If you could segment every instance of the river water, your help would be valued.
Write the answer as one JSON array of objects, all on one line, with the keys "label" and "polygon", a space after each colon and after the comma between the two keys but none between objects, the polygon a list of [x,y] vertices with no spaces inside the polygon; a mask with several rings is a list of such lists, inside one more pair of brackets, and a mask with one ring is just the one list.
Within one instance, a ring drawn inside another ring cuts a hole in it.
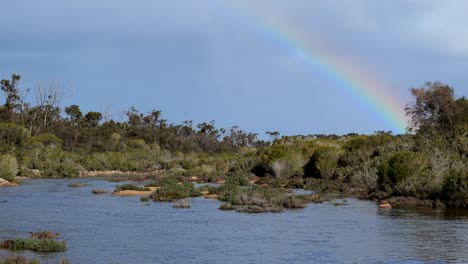
[{"label": "river water", "polygon": [[[73,263],[287,263],[468,263],[468,215],[467,211],[401,210],[381,210],[372,202],[347,199],[347,205],[335,206],[332,202],[320,204],[311,204],[305,209],[295,210],[273,214],[245,214],[217,210],[220,202],[201,198],[192,199],[192,209],[174,209],[170,203],[141,202],[139,197],[118,197],[110,195],[92,195],[90,190],[98,188],[112,190],[117,184],[95,179],[55,179],[25,181],[22,186],[11,188],[0,188],[0,240],[27,236],[31,231],[50,230],[61,233],[68,244],[68,251],[62,253],[36,254],[29,252],[18,252],[24,255],[37,258],[43,263],[57,263],[62,258],[67,258]],[[76,182],[88,183],[92,186],[80,188],[69,188],[68,184]],[[0,257],[10,255],[10,251],[0,250]],[[334,202],[343,202],[341,197]]]}]

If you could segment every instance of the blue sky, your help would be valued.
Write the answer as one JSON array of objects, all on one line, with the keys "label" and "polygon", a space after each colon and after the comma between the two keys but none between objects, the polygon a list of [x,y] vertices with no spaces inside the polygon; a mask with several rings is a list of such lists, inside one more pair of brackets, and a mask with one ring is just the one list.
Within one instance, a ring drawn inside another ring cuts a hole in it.
[{"label": "blue sky", "polygon": [[[347,133],[352,132],[365,133],[393,129],[359,101],[353,101],[334,83],[296,60],[293,52],[258,30],[254,20],[243,19],[243,11],[258,18],[271,12],[278,14],[302,31],[317,35],[334,46],[335,55],[352,57],[377,75],[379,79],[391,86],[396,97],[403,102],[410,102],[409,88],[421,86],[425,81],[442,81],[454,87],[458,96],[468,95],[468,17],[465,13],[468,8],[468,1],[447,1],[297,0],[284,1],[280,0],[233,1],[197,0],[173,0],[169,1],[147,0],[130,1],[116,0],[50,0],[36,1],[16,0],[1,2],[0,30],[2,37],[0,44],[0,78],[7,78],[12,72],[23,75],[23,87],[35,88],[40,82],[43,86],[52,81],[61,84],[67,92],[62,104],[79,104],[85,111],[94,110],[112,113],[114,119],[122,119],[124,110],[134,106],[144,112],[159,108],[167,120],[178,123],[187,118],[196,122],[214,120],[219,127],[238,125],[245,130],[260,133],[276,130],[284,134]],[[234,7],[240,3],[247,8],[241,10]]]}]

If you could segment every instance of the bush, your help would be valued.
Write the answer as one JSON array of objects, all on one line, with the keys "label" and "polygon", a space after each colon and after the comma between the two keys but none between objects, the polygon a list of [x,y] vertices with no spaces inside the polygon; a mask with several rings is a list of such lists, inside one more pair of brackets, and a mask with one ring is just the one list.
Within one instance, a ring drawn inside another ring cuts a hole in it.
[{"label": "bush", "polygon": [[338,161],[340,154],[339,149],[332,147],[323,147],[316,149],[308,162],[304,167],[304,173],[306,177],[310,177],[322,179],[333,179],[336,175],[336,170],[338,166]]},{"label": "bush", "polygon": [[0,158],[0,178],[2,178],[9,181],[14,181],[16,174],[17,176],[18,169],[18,165],[15,157],[13,157],[9,155],[1,155]]},{"label": "bush", "polygon": [[117,185],[115,190],[116,192],[128,190],[139,191],[150,191],[151,189],[147,187],[138,186],[133,184],[124,184],[122,185]]},{"label": "bush", "polygon": [[465,168],[464,172],[463,170],[454,171],[450,171],[448,176],[445,178],[442,190],[442,194],[441,199],[447,206],[452,207],[468,207],[468,173]]},{"label": "bush", "polygon": [[423,157],[416,153],[407,151],[403,151],[397,153],[379,166],[377,174],[378,176],[378,185],[381,190],[391,194],[395,191],[399,191],[395,194],[404,195],[408,195],[409,190],[405,190],[407,186],[403,185],[408,185],[418,180],[419,177],[424,168],[425,161]]},{"label": "bush", "polygon": [[199,196],[200,192],[194,187],[193,183],[189,182],[184,182],[180,184],[175,178],[171,177],[165,177],[160,184],[160,188],[158,189],[149,196],[149,198],[155,201],[172,201],[180,199],[184,199],[186,198]]},{"label": "bush", "polygon": [[25,128],[21,126],[11,123],[0,123],[0,141],[1,151],[5,151],[12,148],[21,146],[30,136],[30,135],[29,131]]},{"label": "bush", "polygon": [[1,247],[7,249],[15,251],[22,250],[28,250],[42,252],[52,252],[63,251],[67,250],[66,241],[59,241],[52,239],[48,238],[44,239],[30,238],[18,238],[11,240],[6,240],[2,242]]},{"label": "bush", "polygon": [[45,146],[56,147],[61,147],[63,143],[63,141],[56,136],[52,134],[48,133],[44,133],[46,134],[42,134],[34,137],[31,139],[41,143]]}]

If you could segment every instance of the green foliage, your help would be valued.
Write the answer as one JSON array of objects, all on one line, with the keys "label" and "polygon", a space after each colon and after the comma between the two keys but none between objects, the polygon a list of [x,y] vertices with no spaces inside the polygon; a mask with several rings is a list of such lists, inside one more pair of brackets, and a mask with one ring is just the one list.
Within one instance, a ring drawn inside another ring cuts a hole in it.
[{"label": "green foliage", "polygon": [[442,190],[441,200],[449,207],[463,207],[468,208],[468,169],[462,170],[454,170],[450,171],[448,175],[445,179]]},{"label": "green foliage", "polygon": [[115,190],[116,192],[128,190],[141,191],[150,191],[150,188],[147,187],[143,187],[132,184],[124,184],[122,185],[117,185]]},{"label": "green foliage", "polygon": [[179,183],[175,178],[171,177],[166,177],[158,184],[159,188],[148,197],[156,201],[163,201],[168,202],[180,199],[199,196],[200,194],[198,190],[194,187],[193,183],[185,182]]},{"label": "green foliage", "polygon": [[44,146],[61,147],[63,143],[63,141],[58,138],[54,135],[49,133],[45,133],[34,137],[31,139],[34,140],[43,144]]},{"label": "green foliage", "polygon": [[405,189],[405,185],[410,184],[421,176],[425,168],[426,161],[424,157],[417,153],[407,151],[403,151],[397,153],[378,167],[378,184],[381,190],[391,194],[395,192],[400,195],[407,195],[411,192]]},{"label": "green foliage", "polygon": [[30,137],[29,131],[25,128],[19,125],[12,123],[0,123],[0,151],[3,153],[7,153],[13,151],[17,148],[22,146],[26,140]]},{"label": "green foliage", "polygon": [[18,170],[18,166],[16,158],[9,155],[0,155],[0,178],[2,178],[9,181],[14,181],[16,174],[17,176]]},{"label": "green foliage", "polygon": [[305,176],[323,179],[333,179],[336,175],[336,171],[338,164],[338,160],[340,153],[339,149],[332,147],[322,147],[315,150],[308,163],[304,167],[304,172]]},{"label": "green foliage", "polygon": [[66,241],[59,241],[48,238],[46,239],[28,238],[27,239],[21,238],[10,240],[6,240],[1,243],[1,247],[7,249],[15,251],[22,250],[28,250],[42,252],[52,252],[63,251],[67,250]]}]

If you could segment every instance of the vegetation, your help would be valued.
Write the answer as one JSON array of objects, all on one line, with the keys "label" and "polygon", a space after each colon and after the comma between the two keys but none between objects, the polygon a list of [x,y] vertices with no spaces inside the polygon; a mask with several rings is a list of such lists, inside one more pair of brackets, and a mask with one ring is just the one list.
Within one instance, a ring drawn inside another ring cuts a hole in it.
[{"label": "vegetation", "polygon": [[69,184],[68,187],[77,188],[82,187],[86,187],[91,185],[84,183],[72,183],[74,184]]},{"label": "vegetation", "polygon": [[[32,259],[27,259],[26,257],[18,255],[12,255],[0,260],[0,264],[39,264],[40,262],[36,258]],[[71,262],[69,260],[65,259],[61,259],[59,262],[59,264],[70,264]]]},{"label": "vegetation", "polygon": [[39,264],[39,261],[36,259],[27,259],[27,258],[23,256],[13,255],[14,256],[10,256],[3,259],[0,259],[0,264]]},{"label": "vegetation", "polygon": [[[195,175],[199,181],[216,182],[224,179],[227,183],[215,191],[221,199],[231,202],[256,203],[243,199],[251,194],[253,200],[265,200],[270,203],[264,192],[278,192],[283,188],[305,188],[326,191],[351,192],[365,198],[386,199],[393,197],[410,197],[421,200],[442,201],[446,206],[467,207],[466,190],[466,176],[468,172],[468,101],[465,97],[456,97],[453,88],[438,82],[425,84],[419,88],[410,89],[414,99],[405,109],[411,120],[406,134],[394,135],[390,132],[378,131],[371,135],[361,135],[355,134],[341,135],[280,136],[278,132],[267,132],[270,141],[258,140],[257,134],[244,132],[236,126],[229,128],[216,128],[214,121],[195,124],[190,120],[177,124],[169,123],[158,109],[144,114],[134,107],[125,112],[126,120],[116,121],[99,112],[91,111],[84,114],[78,105],[61,106],[59,102],[62,92],[56,89],[39,90],[36,104],[28,102],[21,87],[20,76],[14,75],[1,81],[1,89],[5,96],[5,103],[0,108],[0,173],[10,180],[17,174],[26,176],[29,172],[39,170],[42,177],[74,177],[85,171],[159,172],[167,176],[165,181],[153,184],[160,187],[150,198],[159,201],[171,201],[200,195],[193,185],[186,181]],[[273,190],[264,190],[256,188],[244,189],[237,185],[249,185],[250,179],[255,179],[258,185],[268,185]],[[282,198],[272,204],[285,203],[286,195],[277,195]],[[294,198],[287,198],[290,204],[301,204]]]},{"label": "vegetation", "polygon": [[17,174],[18,165],[15,157],[13,157],[9,155],[1,155],[0,158],[0,178],[2,178],[9,181],[14,181],[15,177]]},{"label": "vegetation", "polygon": [[171,201],[193,197],[199,196],[200,192],[195,188],[193,183],[189,182],[178,182],[175,178],[171,177],[165,177],[161,182],[153,184],[158,186],[159,188],[150,195],[149,198],[155,201],[171,202]]},{"label": "vegetation", "polygon": [[110,193],[109,192],[109,191],[102,189],[94,189],[90,192],[93,194],[99,195],[104,194]]},{"label": "vegetation", "polygon": [[150,191],[150,188],[146,187],[139,186],[132,184],[124,184],[122,185],[117,185],[115,191],[116,192],[128,190],[139,191]]},{"label": "vegetation", "polygon": [[67,250],[66,241],[59,241],[49,238],[44,238],[40,239],[31,237],[32,238],[18,238],[11,240],[6,240],[1,243],[1,248],[7,249],[15,251],[22,250],[28,250],[42,252],[52,252],[63,251]]}]

